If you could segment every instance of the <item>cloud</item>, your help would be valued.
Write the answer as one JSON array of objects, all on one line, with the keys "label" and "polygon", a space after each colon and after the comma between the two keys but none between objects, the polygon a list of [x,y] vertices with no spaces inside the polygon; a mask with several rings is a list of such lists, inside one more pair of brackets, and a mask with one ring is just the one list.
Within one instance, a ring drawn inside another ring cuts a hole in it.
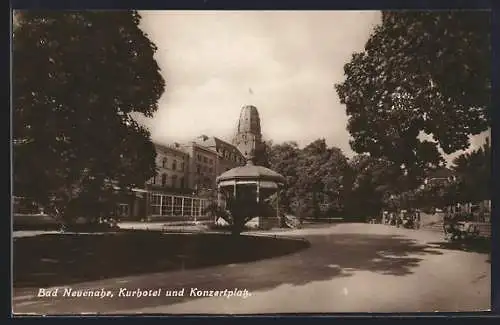
[{"label": "cloud", "polygon": [[142,19],[141,26],[158,48],[156,58],[167,84],[166,91],[159,102],[159,109],[152,120],[142,120],[150,129],[154,140],[159,142],[186,141],[203,134],[216,136],[230,140],[234,134],[241,106],[253,103],[259,110],[264,137],[277,143],[285,141],[296,141],[303,146],[319,138],[325,138],[330,146],[338,146],[350,157],[353,153],[348,144],[350,137],[346,129],[347,119],[344,106],[340,104],[333,85],[344,79],[343,67],[350,59],[353,52],[362,50],[375,25],[380,22],[380,12],[374,11],[141,11]]},{"label": "cloud", "polygon": [[361,51],[374,25],[380,21],[380,12],[323,11],[319,12],[282,11],[278,12],[183,11],[142,11],[142,28],[159,48],[156,57],[167,84],[167,89],[159,103],[159,109],[154,118],[145,123],[150,127],[153,139],[160,142],[185,141],[204,133],[228,139],[234,134],[241,105],[250,104],[257,106],[261,117],[264,137],[275,142],[294,141],[304,145],[318,138],[326,138],[329,145],[338,146],[347,153],[351,153],[348,143],[349,136],[345,128],[346,122],[345,109],[338,101],[333,84],[343,79],[343,66],[349,59],[353,51]]}]

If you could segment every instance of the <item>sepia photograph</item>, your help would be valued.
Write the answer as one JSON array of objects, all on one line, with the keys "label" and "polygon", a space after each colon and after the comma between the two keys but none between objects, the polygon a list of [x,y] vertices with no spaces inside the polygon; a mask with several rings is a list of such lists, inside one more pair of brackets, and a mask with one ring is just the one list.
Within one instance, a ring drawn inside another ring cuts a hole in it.
[{"label": "sepia photograph", "polygon": [[480,312],[491,310],[491,69],[491,12],[478,10],[290,11],[131,10],[13,10],[12,15],[11,61],[12,237],[12,315],[230,315],[372,313]]}]

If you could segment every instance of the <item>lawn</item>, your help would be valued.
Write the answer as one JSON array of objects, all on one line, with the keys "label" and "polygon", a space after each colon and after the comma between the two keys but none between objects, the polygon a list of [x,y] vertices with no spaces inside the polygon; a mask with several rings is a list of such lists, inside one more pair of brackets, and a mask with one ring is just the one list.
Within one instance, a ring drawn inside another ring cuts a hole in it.
[{"label": "lawn", "polygon": [[143,231],[124,231],[126,232],[95,234],[49,234],[30,237],[15,238],[13,248],[14,274],[13,272],[14,287],[45,287],[133,275],[202,267],[224,264],[247,262],[289,254],[308,247],[308,243],[304,241],[279,238],[248,236],[234,236],[227,234],[201,233],[195,234],[163,234],[159,232]]}]

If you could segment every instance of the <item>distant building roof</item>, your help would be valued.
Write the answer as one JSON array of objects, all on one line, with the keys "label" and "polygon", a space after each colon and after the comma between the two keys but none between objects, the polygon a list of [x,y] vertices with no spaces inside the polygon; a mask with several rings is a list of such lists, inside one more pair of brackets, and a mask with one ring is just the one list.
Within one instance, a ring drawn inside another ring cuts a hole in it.
[{"label": "distant building roof", "polygon": [[185,155],[187,154],[183,149],[183,147],[177,143],[175,143],[171,145],[165,145],[157,143],[153,143],[155,147],[155,148],[159,149],[163,151],[167,151],[174,152]]},{"label": "distant building roof", "polygon": [[221,148],[229,149],[242,156],[241,153],[238,149],[238,148],[231,144],[219,138],[213,136],[209,136],[211,137],[204,135],[201,136],[196,138],[195,142],[200,145],[211,148],[218,151]]},{"label": "distant building roof", "polygon": [[427,178],[432,179],[445,179],[451,177],[455,175],[453,171],[451,169],[444,167],[442,167],[432,171],[427,174]]}]

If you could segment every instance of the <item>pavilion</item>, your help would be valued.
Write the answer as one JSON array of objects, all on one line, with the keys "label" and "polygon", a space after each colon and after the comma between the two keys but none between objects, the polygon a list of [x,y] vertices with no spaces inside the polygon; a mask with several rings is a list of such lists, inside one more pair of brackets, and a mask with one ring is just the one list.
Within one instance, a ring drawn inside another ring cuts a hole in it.
[{"label": "pavilion", "polygon": [[[280,191],[284,186],[286,182],[285,177],[270,169],[262,166],[258,166],[253,163],[252,159],[247,159],[246,165],[231,169],[222,174],[216,179],[218,194],[218,206],[233,211],[236,209],[231,209],[230,205],[236,202],[238,205],[233,221],[242,227],[249,221],[257,217],[257,227],[265,227],[271,225],[280,226],[279,196]],[[266,203],[266,199],[270,198],[272,194],[276,194],[275,206],[273,207]]]}]

